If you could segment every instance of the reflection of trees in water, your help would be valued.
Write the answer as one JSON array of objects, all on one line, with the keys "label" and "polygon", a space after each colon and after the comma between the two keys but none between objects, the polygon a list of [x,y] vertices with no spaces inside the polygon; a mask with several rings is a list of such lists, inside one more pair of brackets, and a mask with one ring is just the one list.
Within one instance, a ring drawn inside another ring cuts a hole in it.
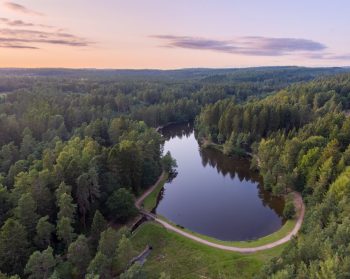
[{"label": "reflection of trees in water", "polygon": [[189,137],[192,134],[193,130],[193,124],[191,123],[182,123],[180,124],[171,124],[161,129],[161,133],[166,141],[174,138],[178,136],[181,140],[183,136]]},{"label": "reflection of trees in water", "polygon": [[222,174],[224,176],[229,175],[233,180],[237,175],[240,181],[251,181],[255,183],[262,182],[258,174],[250,170],[250,164],[249,160],[242,158],[232,158],[225,155],[221,152],[217,150],[210,148],[204,148],[200,150],[200,154],[202,159],[202,164],[205,168],[209,164],[211,167],[216,168],[218,173]]},{"label": "reflection of trees in water", "polygon": [[173,179],[175,179],[178,174],[177,170],[173,170],[171,173],[170,172],[167,180],[167,183],[171,183]]},{"label": "reflection of trees in water", "polygon": [[[201,148],[199,152],[202,160],[202,164],[205,168],[208,165],[216,169],[218,173],[224,176],[229,175],[232,180],[237,176],[240,181],[245,181],[257,184],[258,190],[258,195],[265,207],[267,206],[277,213],[281,218],[284,206],[284,199],[279,197],[274,196],[269,192],[264,189],[262,177],[256,172],[250,169],[250,161],[245,158],[241,158],[237,157],[233,158],[225,155],[221,152],[215,149],[209,148]],[[181,124],[172,124],[162,129],[161,132],[166,141],[178,137],[181,139],[185,136],[188,137],[193,133],[193,124],[187,123]],[[162,200],[164,193],[164,187],[159,193],[157,205]],[[169,177],[169,183],[177,176],[177,172]]]},{"label": "reflection of trees in water", "polygon": [[283,222],[285,221],[283,217],[284,201],[285,200],[281,197],[279,197],[273,196],[270,192],[266,191],[259,183],[258,190],[258,195],[260,199],[265,207],[267,206],[276,212],[279,217],[282,218],[283,218]]},{"label": "reflection of trees in water", "polygon": [[[163,199],[164,195],[164,186],[163,186],[158,195],[157,198],[156,206],[151,210],[152,213],[156,213],[156,209],[161,200]],[[178,174],[179,173],[175,170],[173,171],[169,174],[167,181],[165,182],[167,183],[171,183],[173,179],[175,179]]]},{"label": "reflection of trees in water", "polygon": [[261,176],[257,172],[250,170],[250,160],[243,158],[233,158],[225,155],[221,152],[215,149],[208,148],[204,148],[200,150],[200,154],[202,159],[202,164],[205,168],[208,165],[216,169],[218,173],[224,176],[229,175],[233,179],[237,176],[240,181],[246,181],[258,184],[258,195],[262,202],[265,207],[267,206],[272,209],[281,217],[283,212],[284,202],[283,198],[281,198],[274,196],[269,192],[265,190],[263,186],[263,182]]}]

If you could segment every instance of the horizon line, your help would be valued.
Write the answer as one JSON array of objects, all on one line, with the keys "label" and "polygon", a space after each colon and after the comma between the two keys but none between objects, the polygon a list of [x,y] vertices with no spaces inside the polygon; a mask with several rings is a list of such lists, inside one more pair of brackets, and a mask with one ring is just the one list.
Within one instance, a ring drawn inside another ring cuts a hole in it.
[{"label": "horizon line", "polygon": [[166,71],[187,70],[220,70],[241,69],[264,68],[281,68],[286,67],[293,68],[350,68],[350,65],[338,66],[333,65],[323,66],[315,66],[293,65],[273,65],[275,66],[268,65],[264,66],[263,64],[258,66],[243,66],[215,67],[197,67],[163,68],[128,68],[98,67],[1,67],[0,65],[0,70],[6,70],[4,69],[13,70],[51,70],[49,69],[56,70],[118,70],[141,71]]}]

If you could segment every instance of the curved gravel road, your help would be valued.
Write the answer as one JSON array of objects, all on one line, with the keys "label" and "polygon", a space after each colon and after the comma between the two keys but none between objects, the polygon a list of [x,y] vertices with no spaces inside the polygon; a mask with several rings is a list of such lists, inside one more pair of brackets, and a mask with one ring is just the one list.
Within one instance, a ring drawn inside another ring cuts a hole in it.
[{"label": "curved gravel road", "polygon": [[297,213],[298,218],[295,226],[292,231],[282,238],[278,240],[261,246],[253,247],[245,247],[247,248],[238,247],[215,243],[204,239],[199,237],[180,229],[173,225],[165,221],[160,219],[155,215],[148,212],[142,209],[142,203],[145,198],[157,187],[158,183],[163,178],[165,174],[163,173],[156,183],[151,187],[135,202],[135,206],[139,209],[142,214],[150,218],[159,223],[167,229],[174,232],[187,238],[211,247],[223,250],[244,253],[251,253],[265,250],[270,249],[290,241],[293,236],[297,235],[301,227],[304,218],[305,212],[305,206],[302,199],[301,195],[297,192],[293,192],[294,196],[294,201]]}]

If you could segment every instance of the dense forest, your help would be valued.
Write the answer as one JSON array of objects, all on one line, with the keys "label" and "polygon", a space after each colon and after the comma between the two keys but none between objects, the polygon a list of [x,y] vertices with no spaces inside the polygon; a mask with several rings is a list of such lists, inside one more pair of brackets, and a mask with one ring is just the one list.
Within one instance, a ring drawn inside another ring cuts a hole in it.
[{"label": "dense forest", "polygon": [[347,112],[350,105],[350,75],[340,68],[325,68],[269,67],[265,68],[212,70],[202,69],[167,71],[32,70],[0,69],[0,174],[0,278],[143,278],[141,266],[129,266],[129,262],[134,255],[130,239],[131,233],[127,225],[138,213],[133,200],[157,180],[161,173],[168,170],[169,155],[163,156],[163,139],[155,128],[171,122],[195,121],[200,137],[222,145],[226,154],[253,152],[253,167],[258,168],[263,176],[265,187],[278,195],[293,189],[302,193],[307,204],[307,214],[301,236],[291,242],[281,257],[268,264],[260,277],[289,278],[347,278],[350,264],[348,218],[349,209],[350,119]]},{"label": "dense forest", "polygon": [[307,212],[300,236],[289,243],[282,255],[268,264],[257,278],[349,278],[350,257],[349,209],[350,119],[348,115],[350,92],[350,76],[346,74],[330,78],[320,79],[304,84],[293,85],[277,93],[262,100],[249,102],[242,104],[229,100],[220,101],[203,109],[198,119],[198,129],[202,137],[223,145],[226,154],[241,153],[247,150],[253,153],[253,167],[258,168],[264,179],[264,187],[278,195],[287,193],[291,189],[301,192],[306,202]]}]

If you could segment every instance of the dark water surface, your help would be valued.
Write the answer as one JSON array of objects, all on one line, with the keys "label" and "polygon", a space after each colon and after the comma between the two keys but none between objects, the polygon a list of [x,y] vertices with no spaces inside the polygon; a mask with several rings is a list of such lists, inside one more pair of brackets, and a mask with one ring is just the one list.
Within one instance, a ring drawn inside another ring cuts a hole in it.
[{"label": "dark water surface", "polygon": [[239,241],[255,239],[272,233],[278,230],[283,224],[282,214],[284,203],[283,199],[273,197],[267,192],[263,190],[261,178],[256,172],[252,172],[249,168],[249,161],[245,159],[231,158],[214,149],[200,149],[191,125],[187,124],[169,126],[163,129],[162,133],[166,140],[164,152],[170,151],[172,155],[177,161],[178,166],[177,170],[178,174],[171,182],[165,184],[155,211],[174,223],[189,229],[195,232],[223,240]]}]

